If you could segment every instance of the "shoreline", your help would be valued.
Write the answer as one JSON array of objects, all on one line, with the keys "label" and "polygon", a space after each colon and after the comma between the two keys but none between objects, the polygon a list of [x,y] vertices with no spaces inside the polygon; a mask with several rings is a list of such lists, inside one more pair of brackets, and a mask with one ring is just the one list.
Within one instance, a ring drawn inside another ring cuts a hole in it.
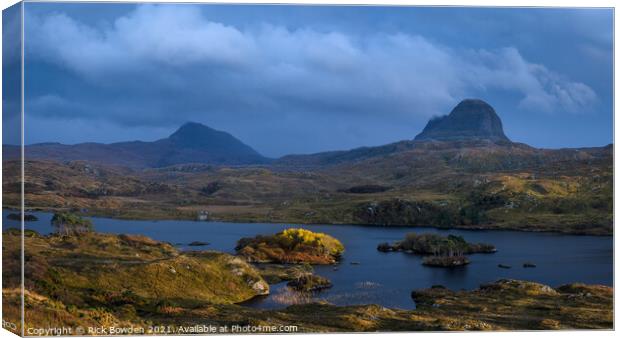
[{"label": "shoreline", "polygon": [[[189,221],[199,223],[234,223],[257,224],[271,224],[311,226],[321,225],[356,226],[375,228],[400,228],[423,229],[450,230],[462,230],[475,232],[486,231],[513,231],[533,233],[545,233],[561,235],[580,236],[613,237],[614,233],[613,228],[611,233],[607,234],[597,233],[545,230],[547,229],[502,228],[495,225],[470,227],[464,226],[456,226],[446,227],[427,225],[429,226],[397,225],[385,225],[361,223],[312,223],[290,222],[268,222],[248,220],[222,220],[214,219],[206,221],[200,221],[193,218],[159,218],[155,219],[151,218],[136,218],[117,216],[101,213],[88,213],[79,213],[85,217],[98,218],[107,218],[116,220],[131,221],[149,221],[153,222],[162,221]],[[24,213],[33,212],[40,212],[53,213],[62,209],[30,208],[32,209],[25,209]],[[3,210],[19,212],[20,209],[4,206]]]}]

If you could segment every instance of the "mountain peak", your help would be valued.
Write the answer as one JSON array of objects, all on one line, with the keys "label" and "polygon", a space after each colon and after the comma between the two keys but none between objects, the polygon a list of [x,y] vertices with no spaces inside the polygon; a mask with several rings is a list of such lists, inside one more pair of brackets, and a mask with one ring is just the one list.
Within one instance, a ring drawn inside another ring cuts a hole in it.
[{"label": "mountain peak", "polygon": [[203,124],[195,122],[187,122],[182,125],[172,134],[170,136],[171,139],[176,138],[182,138],[198,136],[204,133],[208,133],[217,132],[217,131]]},{"label": "mountain peak", "polygon": [[160,145],[169,149],[166,154],[157,164],[157,166],[165,166],[175,164],[197,162],[201,163],[230,164],[249,164],[264,163],[267,159],[263,157],[253,149],[232,135],[226,132],[217,130],[200,123],[194,122],[188,122],[184,124],[166,139],[161,140]]},{"label": "mountain peak", "polygon": [[211,128],[203,124],[198,122],[188,121],[179,127],[178,130],[187,129],[198,128],[202,128],[211,129]]},{"label": "mountain peak", "polygon": [[239,144],[241,142],[229,133],[217,130],[200,123],[194,122],[187,122],[177,129],[168,139],[178,145],[190,148],[202,148],[206,147],[211,148],[215,147],[217,148],[230,146],[232,144]]},{"label": "mountain peak", "polygon": [[449,141],[479,139],[484,139],[494,141],[510,141],[504,134],[501,120],[493,108],[487,103],[479,99],[465,99],[454,108],[449,115],[434,118],[430,120],[422,132],[415,137],[415,140],[430,140]]}]

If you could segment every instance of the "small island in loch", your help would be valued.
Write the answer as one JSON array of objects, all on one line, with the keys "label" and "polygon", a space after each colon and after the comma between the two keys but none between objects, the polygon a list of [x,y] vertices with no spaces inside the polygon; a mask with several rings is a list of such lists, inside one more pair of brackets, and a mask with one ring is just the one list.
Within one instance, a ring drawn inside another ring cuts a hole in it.
[{"label": "small island in loch", "polygon": [[245,257],[249,262],[264,263],[297,263],[320,264],[334,264],[338,262],[345,249],[341,242],[333,237],[323,233],[315,233],[306,229],[296,228],[290,228],[274,235],[266,236],[261,235],[250,238],[243,238],[239,240],[235,249],[239,255]]},{"label": "small island in loch", "polygon": [[[7,219],[18,221],[21,221],[21,217],[22,217],[20,213],[11,213],[7,215]],[[23,217],[25,222],[29,222],[36,221],[39,219],[35,216],[30,214],[24,214]]]},{"label": "small island in loch", "polygon": [[465,265],[470,263],[470,260],[464,255],[476,253],[493,253],[498,250],[491,244],[466,242],[462,236],[451,235],[445,236],[434,234],[424,234],[408,233],[403,240],[392,244],[386,243],[382,243],[377,246],[377,250],[384,252],[401,251],[425,256],[423,260],[423,265],[442,267],[452,267]]},{"label": "small island in loch", "polygon": [[318,275],[312,274],[305,274],[294,279],[288,282],[287,286],[297,291],[308,292],[318,292],[332,287],[333,286],[332,282],[328,279],[324,277]]}]

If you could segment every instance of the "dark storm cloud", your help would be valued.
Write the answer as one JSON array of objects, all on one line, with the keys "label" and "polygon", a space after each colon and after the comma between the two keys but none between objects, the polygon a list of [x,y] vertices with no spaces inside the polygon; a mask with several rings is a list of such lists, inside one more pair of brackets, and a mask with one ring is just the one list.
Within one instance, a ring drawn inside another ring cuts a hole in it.
[{"label": "dark storm cloud", "polygon": [[21,14],[20,5],[18,4],[3,10],[2,35],[3,42],[2,55],[2,95],[3,127],[3,144],[17,144],[21,143],[21,38]]},{"label": "dark storm cloud", "polygon": [[[412,134],[431,116],[445,113],[462,98],[504,92],[514,96],[519,111],[552,114],[579,114],[591,112],[601,98],[591,86],[542,64],[528,60],[517,48],[509,44],[491,48],[475,48],[443,44],[435,39],[417,33],[394,30],[368,32],[351,29],[320,29],[299,22],[294,28],[284,24],[262,22],[250,26],[211,19],[199,6],[167,5],[141,5],[103,25],[86,22],[60,11],[26,13],[26,43],[27,61],[39,69],[27,97],[27,112],[39,120],[94,120],[108,125],[169,128],[188,120],[197,120],[238,134],[271,154],[341,148],[387,141],[390,137],[373,135],[378,130],[394,130]],[[326,134],[308,134],[316,146],[308,145],[310,139],[289,142],[290,149],[278,148],[279,141],[264,137],[251,126],[276,132],[292,131],[291,136],[306,134],[304,129],[313,128]],[[580,45],[595,57],[607,55],[595,33],[579,31],[587,36]],[[413,126],[407,129],[393,127],[403,123]],[[359,126],[348,126],[357,121]]]}]

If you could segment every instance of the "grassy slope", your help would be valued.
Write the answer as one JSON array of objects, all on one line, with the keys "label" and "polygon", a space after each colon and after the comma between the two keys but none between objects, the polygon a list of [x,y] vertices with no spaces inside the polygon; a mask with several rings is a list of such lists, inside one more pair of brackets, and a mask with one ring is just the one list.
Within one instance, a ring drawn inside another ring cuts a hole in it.
[{"label": "grassy slope", "polygon": [[[181,253],[169,244],[154,241],[144,236],[110,235],[93,233],[77,237],[62,238],[33,235],[25,237],[26,256],[25,273],[26,290],[34,305],[39,304],[45,311],[33,311],[33,323],[53,324],[72,313],[81,318],[80,311],[90,313],[86,318],[97,319],[93,311],[105,316],[130,320],[136,318],[138,312],[166,311],[167,308],[180,306],[189,308],[201,304],[230,304],[243,301],[269,291],[268,284],[263,280],[258,271],[239,258],[218,252]],[[3,248],[4,266],[3,291],[9,299],[19,292],[19,260],[11,259],[19,255],[19,234],[10,232],[3,235]],[[65,310],[70,314],[52,312],[52,309]]]},{"label": "grassy slope", "polygon": [[[461,147],[430,144],[387,155],[303,170],[280,167],[250,168],[219,168],[206,165],[185,165],[166,168],[134,171],[79,162],[64,164],[46,161],[28,161],[26,169],[26,206],[45,209],[70,208],[87,208],[89,214],[126,218],[193,219],[200,210],[210,210],[212,219],[230,221],[299,223],[363,223],[510,229],[537,231],[547,230],[573,233],[612,234],[613,167],[611,147],[575,150],[540,150],[521,145],[506,147],[484,145]],[[433,219],[405,219],[393,214],[371,221],[362,213],[376,203],[391,203],[398,200],[429,204],[433,212],[451,215],[445,225]],[[368,194],[345,193],[341,191],[364,184],[391,187],[387,191]],[[6,205],[17,204],[19,195],[10,182],[5,182],[4,195]],[[4,171],[7,176],[17,168],[14,162],[6,162]],[[217,183],[218,189],[206,192],[202,189],[212,183]],[[458,214],[476,213],[476,221]]]}]

